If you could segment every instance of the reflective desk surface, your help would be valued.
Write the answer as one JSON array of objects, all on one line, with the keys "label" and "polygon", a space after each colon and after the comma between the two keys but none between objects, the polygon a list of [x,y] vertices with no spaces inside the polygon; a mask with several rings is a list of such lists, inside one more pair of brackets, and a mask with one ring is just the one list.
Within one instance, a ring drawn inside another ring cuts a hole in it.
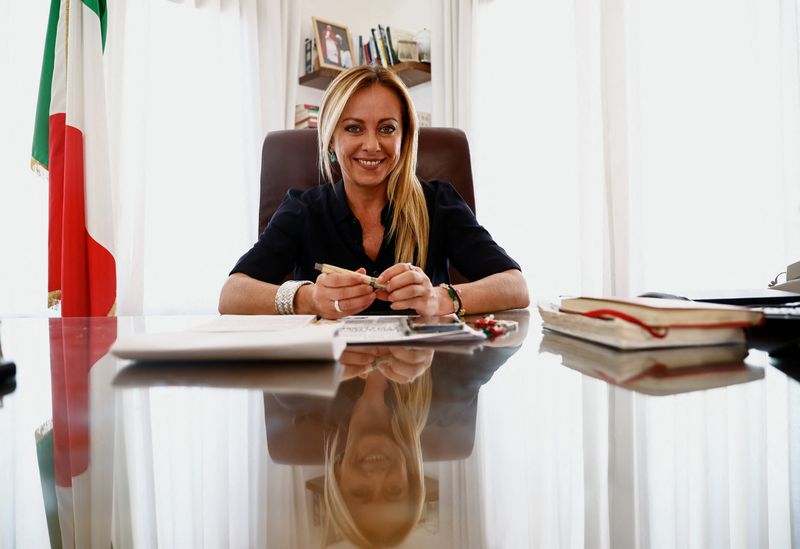
[{"label": "reflective desk surface", "polygon": [[7,319],[0,324],[3,356],[17,363],[16,387],[3,384],[0,422],[0,548],[256,547],[293,548],[380,546],[439,548],[800,547],[800,387],[794,370],[772,366],[763,352],[733,348],[623,353],[543,332],[536,312],[505,313],[521,323],[518,332],[479,347],[349,347],[338,363],[294,364],[131,364],[106,353],[118,334],[184,329],[209,317],[165,317],[90,319]]}]

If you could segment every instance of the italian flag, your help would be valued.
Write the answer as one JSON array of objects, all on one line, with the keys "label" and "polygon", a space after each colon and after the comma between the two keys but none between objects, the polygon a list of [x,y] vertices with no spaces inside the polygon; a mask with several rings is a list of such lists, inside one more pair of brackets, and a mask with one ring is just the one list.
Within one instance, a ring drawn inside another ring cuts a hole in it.
[{"label": "italian flag", "polygon": [[114,205],[109,168],[103,58],[106,30],[106,0],[51,0],[35,125],[31,167],[49,177],[48,305],[61,301],[61,316],[104,316],[115,314],[116,268],[114,256]]}]

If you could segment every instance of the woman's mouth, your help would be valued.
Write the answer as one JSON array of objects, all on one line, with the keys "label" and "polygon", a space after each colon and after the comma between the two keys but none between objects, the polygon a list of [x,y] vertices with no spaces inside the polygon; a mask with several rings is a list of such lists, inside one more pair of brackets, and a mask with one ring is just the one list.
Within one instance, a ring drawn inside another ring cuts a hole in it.
[{"label": "woman's mouth", "polygon": [[369,454],[359,459],[363,463],[367,463],[372,464],[385,462],[390,460],[385,454]]},{"label": "woman's mouth", "polygon": [[383,159],[374,160],[360,159],[356,159],[360,166],[366,169],[374,169],[382,163]]}]

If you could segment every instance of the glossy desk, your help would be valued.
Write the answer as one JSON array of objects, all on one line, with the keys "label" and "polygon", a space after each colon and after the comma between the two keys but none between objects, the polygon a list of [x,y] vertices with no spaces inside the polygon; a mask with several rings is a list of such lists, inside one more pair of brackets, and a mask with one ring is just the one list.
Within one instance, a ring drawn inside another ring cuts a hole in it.
[{"label": "glossy desk", "polygon": [[[352,348],[338,364],[258,365],[216,364],[131,366],[106,354],[118,334],[186,328],[204,318],[8,319],[0,324],[2,352],[18,364],[17,389],[3,397],[0,417],[0,548],[79,547],[259,547],[353,547],[340,526],[342,497],[350,517],[368,539],[386,538],[402,547],[455,548],[800,547],[800,383],[769,364],[764,354],[752,350],[744,363],[734,355],[697,355],[706,365],[680,362],[680,368],[667,368],[670,359],[625,356],[542,333],[537,315],[522,312],[511,315],[522,323],[518,333],[479,348]],[[326,475],[334,474],[340,500],[325,499]],[[412,426],[410,439],[375,425]]]}]

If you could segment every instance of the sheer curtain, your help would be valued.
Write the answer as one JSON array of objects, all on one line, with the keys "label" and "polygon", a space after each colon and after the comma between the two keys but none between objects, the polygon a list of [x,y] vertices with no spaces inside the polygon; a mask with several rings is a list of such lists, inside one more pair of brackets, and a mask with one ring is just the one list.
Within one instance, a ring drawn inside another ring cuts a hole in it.
[{"label": "sheer curtain", "polygon": [[[478,217],[523,265],[534,300],[572,293],[636,294],[650,290],[681,292],[705,289],[760,288],[799,256],[800,222],[797,7],[794,1],[637,2],[633,0],[579,0],[567,3],[514,0],[492,0],[477,4],[472,131]],[[546,473],[536,482],[555,495],[578,475],[584,475],[584,510],[560,509],[557,516],[517,517],[541,526],[520,534],[557,546],[644,546],[666,539],[665,546],[788,546],[791,542],[792,513],[796,513],[797,457],[775,464],[768,456],[784,454],[793,440],[790,426],[798,423],[797,390],[769,369],[765,381],[709,394],[650,399],[588,380],[539,380],[534,385],[562,385],[567,400],[589,390],[592,398],[583,410],[558,415],[557,425],[582,435],[582,441],[552,431],[541,415],[552,409],[546,405],[533,417],[527,407],[492,428],[527,432],[531,425],[548,432],[554,443],[573,443],[579,452],[556,466],[545,453],[543,466],[557,467],[562,488],[552,487]],[[507,470],[514,463],[487,463],[490,486],[493,471]],[[560,521],[585,532],[578,541],[568,536]],[[647,480],[665,476],[674,479],[674,490]],[[692,487],[702,480],[709,500],[697,498]],[[515,487],[500,484],[495,500],[510,496]],[[513,536],[503,525],[498,532],[490,527],[487,535]]]},{"label": "sheer curtain", "polygon": [[473,35],[476,21],[478,0],[437,0],[432,7],[434,33],[431,38],[431,55],[436,61],[432,63],[433,119],[433,126],[456,127],[462,129],[469,135],[472,110],[472,95],[474,87],[472,67],[473,53]]},{"label": "sheer curtain", "polygon": [[[266,132],[293,124],[293,109],[300,48],[300,5],[292,0],[149,0],[141,1],[119,0],[110,5],[105,59],[112,181],[118,188],[118,314],[216,312],[216,297],[228,271],[256,237],[261,142]],[[24,3],[3,7],[0,60],[4,74],[15,75],[15,84],[4,90],[1,112],[6,130],[0,138],[0,228],[6,237],[0,240],[0,252],[7,266],[0,275],[0,315],[46,315],[47,185],[29,171],[30,145],[48,9]]]},{"label": "sheer curtain", "polygon": [[248,0],[174,3],[163,0],[117,3],[110,15],[107,51],[113,172],[117,174],[120,193],[118,314],[214,312],[220,287],[237,257],[251,245],[256,236],[261,141],[266,131],[285,128],[290,121],[299,50],[299,9],[289,0]]}]

